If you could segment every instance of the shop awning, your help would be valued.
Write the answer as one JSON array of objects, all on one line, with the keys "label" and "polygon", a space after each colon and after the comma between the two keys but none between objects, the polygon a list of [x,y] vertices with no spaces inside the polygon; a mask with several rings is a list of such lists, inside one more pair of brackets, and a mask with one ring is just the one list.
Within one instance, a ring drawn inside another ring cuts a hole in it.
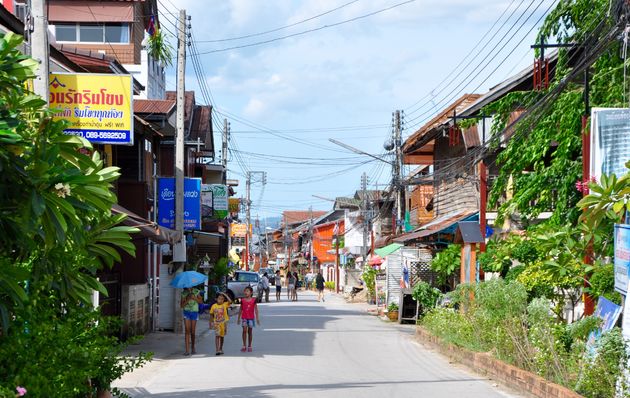
[{"label": "shop awning", "polygon": [[383,258],[395,252],[400,249],[403,245],[399,243],[393,243],[389,245],[379,249],[375,249],[374,253]]},{"label": "shop awning", "polygon": [[[469,220],[477,216],[478,212],[476,211],[466,211],[451,213],[436,219],[424,225],[415,231],[398,237],[394,239],[394,242],[404,243],[445,231],[451,232],[455,232],[456,224],[460,221]],[[449,231],[450,228],[454,231]]]},{"label": "shop awning", "polygon": [[155,223],[144,218],[117,204],[112,206],[112,213],[117,214],[124,214],[128,216],[122,221],[123,225],[137,228],[140,230],[139,234],[157,243],[164,244],[172,244],[181,240],[181,234],[178,232],[165,227],[159,226]]}]

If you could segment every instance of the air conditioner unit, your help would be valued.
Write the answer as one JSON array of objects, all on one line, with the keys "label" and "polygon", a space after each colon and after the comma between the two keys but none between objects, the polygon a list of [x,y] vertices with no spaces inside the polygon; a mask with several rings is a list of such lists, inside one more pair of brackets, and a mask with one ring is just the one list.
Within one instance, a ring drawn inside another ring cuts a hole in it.
[{"label": "air conditioner unit", "polygon": [[123,285],[121,295],[121,317],[123,321],[122,332],[123,339],[129,337],[146,333],[149,329],[150,304],[149,303],[149,286],[146,284],[139,284],[135,285]]}]

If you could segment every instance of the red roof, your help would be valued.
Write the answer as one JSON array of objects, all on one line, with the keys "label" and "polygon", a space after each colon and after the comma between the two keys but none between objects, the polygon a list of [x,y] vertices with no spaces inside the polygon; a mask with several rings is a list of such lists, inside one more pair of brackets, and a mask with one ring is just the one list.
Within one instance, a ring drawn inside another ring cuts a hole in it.
[{"label": "red roof", "polygon": [[[184,126],[190,126],[191,121],[190,120],[191,116],[194,112],[195,98],[195,91],[185,91],[184,99],[185,97],[184,106]],[[169,100],[176,101],[177,98],[176,91],[166,91],[166,99]]]},{"label": "red roof", "polygon": [[289,225],[304,222],[311,219],[311,217],[315,219],[324,215],[328,213],[325,211],[311,211],[308,210],[304,211],[283,211],[283,222]]},{"label": "red roof", "polygon": [[134,99],[134,113],[141,114],[161,114],[168,115],[174,110],[175,106],[175,101],[169,100],[160,100],[154,99],[150,100],[144,99]]}]

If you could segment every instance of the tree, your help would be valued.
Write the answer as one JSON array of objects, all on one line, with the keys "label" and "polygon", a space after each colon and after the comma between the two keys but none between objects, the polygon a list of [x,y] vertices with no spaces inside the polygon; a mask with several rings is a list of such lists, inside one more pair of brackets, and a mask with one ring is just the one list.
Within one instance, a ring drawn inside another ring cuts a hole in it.
[{"label": "tree", "polygon": [[[96,277],[97,271],[120,260],[120,250],[134,255],[130,234],[137,229],[117,225],[124,217],[110,213],[117,196],[111,191],[112,183],[119,177],[118,168],[105,167],[97,152],[88,157],[84,152],[93,150],[88,141],[63,133],[64,123],[52,119],[54,110],[48,110],[44,100],[28,91],[28,81],[34,78],[37,62],[20,53],[21,37],[8,33],[0,36],[0,231],[0,325],[0,386],[15,390],[16,382],[27,388],[32,396],[85,396],[92,393],[100,380],[100,387],[116,378],[117,370],[140,364],[117,357],[121,350],[104,333],[111,334],[110,322],[91,306],[91,297],[94,289],[106,295],[106,290]],[[55,353],[72,354],[56,368],[40,374],[28,370],[32,363],[47,363]],[[46,382],[41,382],[41,374],[48,374]]]}]

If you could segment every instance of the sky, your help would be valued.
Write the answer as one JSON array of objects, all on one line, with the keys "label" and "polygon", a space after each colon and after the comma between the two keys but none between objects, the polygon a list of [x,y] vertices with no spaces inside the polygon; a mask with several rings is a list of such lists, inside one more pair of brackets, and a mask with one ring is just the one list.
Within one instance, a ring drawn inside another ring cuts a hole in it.
[{"label": "sky", "polygon": [[[187,55],[186,72],[186,90],[195,90],[197,103],[213,103],[215,120],[215,146],[220,160],[221,127],[224,117],[230,122],[231,130],[228,178],[240,180],[236,196],[245,197],[245,172],[266,171],[266,183],[255,173],[251,192],[252,218],[277,216],[284,210],[330,210],[336,196],[351,196],[361,187],[361,173],[367,173],[370,189],[385,188],[391,179],[391,167],[386,163],[355,153],[329,142],[332,138],[387,160],[392,156],[382,145],[392,136],[392,111],[403,111],[403,138],[411,134],[464,93],[485,93],[492,87],[531,64],[534,56],[531,48],[542,20],[556,0],[242,0],[210,1],[188,0],[158,0],[163,29],[171,42],[175,44],[175,24],[179,9],[185,9],[191,20],[192,42]],[[167,71],[167,90],[176,90],[176,68]]]}]

